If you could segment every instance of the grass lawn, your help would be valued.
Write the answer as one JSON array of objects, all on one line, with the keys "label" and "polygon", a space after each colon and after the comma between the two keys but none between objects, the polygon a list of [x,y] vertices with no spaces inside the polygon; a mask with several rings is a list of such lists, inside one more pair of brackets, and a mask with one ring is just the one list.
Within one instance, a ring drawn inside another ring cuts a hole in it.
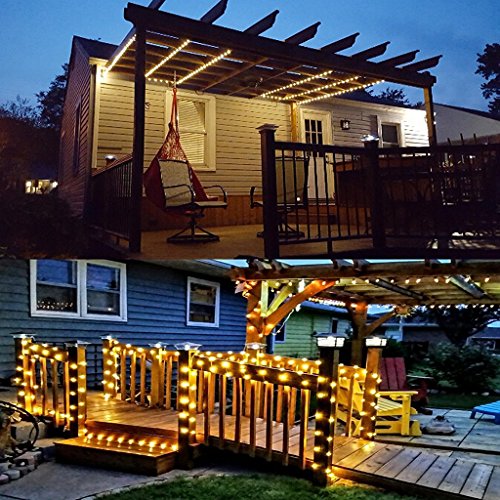
[{"label": "grass lawn", "polygon": [[106,496],[106,500],[135,500],[139,498],[143,500],[186,500],[190,499],[211,500],[325,500],[331,499],[354,500],[390,500],[415,498],[358,486],[336,486],[326,489],[317,487],[307,480],[283,476],[259,475],[246,475],[234,476],[228,475],[189,479],[181,478],[159,485],[154,485],[121,493]]},{"label": "grass lawn", "polygon": [[488,396],[465,394],[448,393],[446,394],[431,394],[429,397],[431,408],[438,408],[461,409],[469,410],[476,406],[500,400],[500,395],[495,394],[491,394]]}]

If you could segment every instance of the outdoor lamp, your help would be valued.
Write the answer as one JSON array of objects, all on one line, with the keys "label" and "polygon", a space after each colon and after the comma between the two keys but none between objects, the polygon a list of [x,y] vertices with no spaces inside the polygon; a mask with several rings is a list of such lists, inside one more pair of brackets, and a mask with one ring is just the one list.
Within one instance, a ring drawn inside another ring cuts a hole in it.
[{"label": "outdoor lamp", "polygon": [[175,349],[180,351],[199,350],[199,348],[203,345],[190,342],[182,342],[180,343],[174,344]]},{"label": "outdoor lamp", "polygon": [[317,345],[319,348],[328,347],[340,349],[345,345],[346,336],[341,334],[317,334],[316,339]]},{"label": "outdoor lamp", "polygon": [[366,134],[368,135],[363,135],[361,141],[364,143],[378,142],[379,141],[379,137],[373,134]]},{"label": "outdoor lamp", "polygon": [[253,350],[257,351],[262,350],[266,348],[266,344],[257,342],[251,342],[244,345],[247,350]]},{"label": "outdoor lamp", "polygon": [[340,119],[340,126],[342,130],[350,130],[350,120],[346,119],[342,119],[341,121]]},{"label": "outdoor lamp", "polygon": [[375,347],[376,348],[384,348],[387,344],[388,338],[382,335],[371,335],[366,337],[365,338],[365,344],[367,348]]}]

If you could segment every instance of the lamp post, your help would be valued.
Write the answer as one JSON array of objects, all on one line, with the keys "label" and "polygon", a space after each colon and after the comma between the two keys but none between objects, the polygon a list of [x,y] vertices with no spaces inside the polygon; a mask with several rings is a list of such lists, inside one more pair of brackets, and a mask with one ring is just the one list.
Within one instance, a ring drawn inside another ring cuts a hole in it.
[{"label": "lamp post", "polygon": [[361,414],[360,438],[368,439],[372,439],[375,435],[378,392],[378,388],[380,381],[379,369],[380,363],[380,359],[383,348],[387,345],[387,336],[371,335],[365,338],[365,346],[367,347],[366,370],[366,376],[365,380],[363,408]]},{"label": "lamp post", "polygon": [[266,350],[267,344],[263,343],[255,342],[245,343],[245,350],[247,354],[251,364],[259,364],[259,359],[261,354]]},{"label": "lamp post", "polygon": [[317,410],[315,416],[314,462],[313,464],[315,481],[323,486],[329,484],[333,476],[332,467],[336,418],[336,411],[337,385],[340,350],[344,345],[346,339],[345,335],[331,334],[315,334],[316,340],[319,351],[320,363],[319,367],[317,393]]}]

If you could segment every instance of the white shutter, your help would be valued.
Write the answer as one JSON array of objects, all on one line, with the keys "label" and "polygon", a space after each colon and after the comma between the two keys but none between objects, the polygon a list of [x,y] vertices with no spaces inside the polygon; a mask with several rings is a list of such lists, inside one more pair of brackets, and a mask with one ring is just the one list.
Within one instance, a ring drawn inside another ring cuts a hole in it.
[{"label": "white shutter", "polygon": [[178,100],[179,127],[182,146],[190,162],[193,166],[206,164],[206,138],[207,134],[206,127],[206,103],[202,101],[189,100],[183,98]]}]

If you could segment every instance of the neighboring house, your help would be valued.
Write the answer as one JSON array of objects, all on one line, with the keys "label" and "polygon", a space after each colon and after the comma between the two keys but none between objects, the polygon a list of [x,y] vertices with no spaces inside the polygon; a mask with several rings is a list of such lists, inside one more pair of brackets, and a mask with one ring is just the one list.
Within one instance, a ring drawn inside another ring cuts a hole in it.
[{"label": "neighboring house", "polygon": [[[255,223],[261,216],[261,212],[249,209],[249,188],[261,185],[261,148],[258,127],[266,123],[278,125],[277,139],[361,147],[363,136],[370,134],[380,136],[384,146],[428,146],[428,131],[424,111],[372,102],[363,102],[335,97],[299,106],[294,118],[290,103],[262,98],[246,98],[205,92],[184,90],[182,84],[178,92],[180,133],[183,147],[203,184],[222,184],[229,194],[229,210],[223,210],[217,214],[217,225]],[[117,49],[116,45],[74,36],[72,45],[61,139],[61,158],[59,174],[59,195],[67,200],[77,216],[84,213],[88,197],[88,186],[92,172],[106,165],[106,158],[118,158],[131,153],[133,144],[134,112],[134,81],[129,74],[118,71],[105,71],[105,67]],[[165,138],[170,117],[171,89],[161,81],[149,77],[146,88],[144,169],[148,166]],[[145,225],[159,224],[164,218],[159,210],[146,202],[143,207]]]},{"label": "neighboring house", "polygon": [[344,308],[308,301],[302,303],[300,311],[292,313],[286,322],[276,328],[276,334],[271,337],[273,346],[272,351],[276,354],[285,355],[295,357],[303,357],[311,359],[317,358],[318,354],[317,344],[314,333],[331,333],[346,334],[350,328],[351,324],[347,312]]},{"label": "neighboring house", "polygon": [[169,344],[170,348],[178,341],[189,341],[200,344],[203,350],[226,351],[243,349],[246,335],[246,299],[234,294],[234,285],[227,277],[227,267],[220,263],[206,263],[195,261],[169,261],[159,264],[135,261],[119,262],[110,261],[18,260],[2,259],[0,263],[0,378],[11,376],[15,369],[14,342],[11,334],[18,332],[36,335],[36,340],[58,343],[79,340],[88,342],[89,381],[98,382],[101,368],[100,353],[101,337],[111,335],[123,341],[139,345],[146,345],[160,342]]},{"label": "neighboring house", "polygon": [[479,345],[484,347],[497,353],[500,353],[500,328],[496,327],[485,327],[482,331],[478,332],[467,339],[467,345]]},{"label": "neighboring house", "polygon": [[476,136],[478,143],[500,143],[500,119],[494,117],[489,113],[482,111],[460,107],[441,104],[435,104],[435,115],[438,143],[445,144],[449,141],[456,144],[462,144],[462,139],[467,143],[474,143]]}]

